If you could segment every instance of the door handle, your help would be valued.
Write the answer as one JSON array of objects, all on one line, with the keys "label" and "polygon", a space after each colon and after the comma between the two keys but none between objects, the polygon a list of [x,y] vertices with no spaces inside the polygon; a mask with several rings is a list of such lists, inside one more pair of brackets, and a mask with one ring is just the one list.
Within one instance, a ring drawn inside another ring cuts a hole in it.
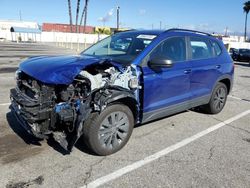
[{"label": "door handle", "polygon": [[184,70],[184,74],[190,74],[191,73],[191,69],[186,69],[188,70]]},{"label": "door handle", "polygon": [[221,68],[221,65],[216,65],[217,70],[218,69]]}]

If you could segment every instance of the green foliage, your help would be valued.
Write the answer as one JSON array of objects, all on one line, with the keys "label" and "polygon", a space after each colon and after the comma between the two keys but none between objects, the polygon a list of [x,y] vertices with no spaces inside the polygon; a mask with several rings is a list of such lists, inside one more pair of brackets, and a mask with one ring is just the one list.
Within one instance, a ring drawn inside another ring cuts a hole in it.
[{"label": "green foliage", "polygon": [[248,1],[244,3],[243,9],[246,14],[248,14],[250,10],[250,1]]}]

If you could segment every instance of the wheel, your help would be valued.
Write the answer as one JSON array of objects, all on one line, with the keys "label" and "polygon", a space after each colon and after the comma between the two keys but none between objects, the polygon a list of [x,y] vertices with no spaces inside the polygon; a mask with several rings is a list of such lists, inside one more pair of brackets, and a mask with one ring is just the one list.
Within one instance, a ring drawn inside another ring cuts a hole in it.
[{"label": "wheel", "polygon": [[219,82],[214,89],[210,100],[208,104],[204,106],[206,111],[207,112],[211,114],[216,114],[220,112],[221,112],[225,105],[227,99],[227,95],[228,93],[226,85],[223,83]]},{"label": "wheel", "polygon": [[84,124],[83,135],[84,140],[90,149],[95,153],[103,156],[112,154],[118,151],[125,146],[129,139],[131,135],[134,125],[134,119],[133,115],[131,111],[127,106],[120,104],[115,104],[107,107],[101,114],[96,114],[98,113],[93,114],[86,120]]}]

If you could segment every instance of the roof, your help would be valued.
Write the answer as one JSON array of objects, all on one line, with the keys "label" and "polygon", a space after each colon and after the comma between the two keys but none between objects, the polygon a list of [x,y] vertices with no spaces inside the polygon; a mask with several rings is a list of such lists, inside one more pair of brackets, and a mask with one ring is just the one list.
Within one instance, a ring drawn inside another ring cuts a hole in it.
[{"label": "roof", "polygon": [[41,32],[41,30],[35,28],[31,28],[19,27],[11,27],[10,31],[12,32],[23,33],[33,33],[40,34]]}]

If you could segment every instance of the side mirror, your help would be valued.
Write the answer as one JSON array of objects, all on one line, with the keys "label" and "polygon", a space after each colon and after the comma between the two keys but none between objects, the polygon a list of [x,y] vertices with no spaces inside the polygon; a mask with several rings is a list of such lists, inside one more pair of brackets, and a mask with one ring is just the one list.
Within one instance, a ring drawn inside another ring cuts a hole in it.
[{"label": "side mirror", "polygon": [[166,59],[162,58],[154,58],[150,60],[148,64],[149,64],[149,67],[154,68],[169,68],[173,66],[173,61],[171,60]]}]

